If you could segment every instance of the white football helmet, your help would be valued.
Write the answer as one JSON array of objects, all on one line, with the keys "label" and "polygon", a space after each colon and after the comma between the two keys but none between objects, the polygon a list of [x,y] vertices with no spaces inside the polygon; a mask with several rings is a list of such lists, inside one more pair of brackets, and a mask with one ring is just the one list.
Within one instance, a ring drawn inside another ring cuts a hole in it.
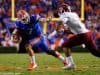
[{"label": "white football helmet", "polygon": [[24,23],[26,24],[29,23],[30,17],[28,13],[24,10],[20,10],[17,12],[17,16],[18,20],[19,20]]}]

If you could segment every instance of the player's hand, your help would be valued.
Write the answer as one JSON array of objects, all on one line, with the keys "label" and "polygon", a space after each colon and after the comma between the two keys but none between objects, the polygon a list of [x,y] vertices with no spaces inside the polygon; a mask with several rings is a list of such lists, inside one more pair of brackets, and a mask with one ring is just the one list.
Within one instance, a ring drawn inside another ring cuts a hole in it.
[{"label": "player's hand", "polygon": [[52,17],[48,17],[47,20],[47,21],[51,21],[52,19]]}]

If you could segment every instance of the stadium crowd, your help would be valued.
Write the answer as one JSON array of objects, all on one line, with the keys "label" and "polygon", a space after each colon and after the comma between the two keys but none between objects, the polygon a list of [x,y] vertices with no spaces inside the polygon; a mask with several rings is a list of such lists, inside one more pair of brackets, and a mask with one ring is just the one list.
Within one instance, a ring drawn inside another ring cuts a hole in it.
[{"label": "stadium crowd", "polygon": [[[59,4],[59,2],[62,3],[60,2],[64,3],[62,2],[68,3],[71,7],[72,11],[74,11],[78,13],[80,16],[80,0],[15,0],[15,12],[16,12],[21,9],[24,9],[30,13],[28,14],[39,14],[43,17],[56,17],[54,16],[53,15],[53,10],[55,6],[53,6],[55,2],[56,3]],[[10,40],[10,36],[12,31],[15,27],[15,23],[12,21],[11,20],[11,0],[0,0],[0,46],[14,46],[14,42],[13,44]],[[87,28],[93,31],[93,36],[97,38],[99,38],[98,40],[99,42],[98,44],[100,45],[100,2],[99,0],[85,0],[85,18],[84,22]],[[54,25],[58,24],[58,22],[52,21],[48,23],[48,27],[50,25]],[[49,32],[51,31],[46,31]],[[52,32],[52,29],[51,30]],[[96,33],[98,34],[95,34]]]}]

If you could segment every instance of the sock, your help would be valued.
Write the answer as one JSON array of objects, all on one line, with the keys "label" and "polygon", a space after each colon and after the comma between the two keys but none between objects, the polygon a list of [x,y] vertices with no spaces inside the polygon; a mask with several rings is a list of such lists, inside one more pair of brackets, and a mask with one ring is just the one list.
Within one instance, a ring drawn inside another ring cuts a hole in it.
[{"label": "sock", "polygon": [[72,56],[68,56],[67,58],[66,56],[66,60],[69,62],[67,63],[74,64],[74,62]]},{"label": "sock", "polygon": [[32,64],[33,63],[36,64],[35,57],[36,56],[30,56],[30,60]]},{"label": "sock", "polygon": [[64,57],[60,55],[58,58],[62,61],[64,62],[65,58]]}]

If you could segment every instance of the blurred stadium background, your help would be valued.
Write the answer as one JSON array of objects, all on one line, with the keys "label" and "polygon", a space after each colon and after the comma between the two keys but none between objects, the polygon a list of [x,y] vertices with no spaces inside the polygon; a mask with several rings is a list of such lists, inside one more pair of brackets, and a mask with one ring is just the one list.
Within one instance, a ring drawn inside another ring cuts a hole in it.
[{"label": "blurred stadium background", "polygon": [[[14,20],[16,16],[16,12],[21,9],[23,9],[29,12],[29,14],[39,14],[43,17],[48,17],[57,18],[57,17],[56,13],[54,16],[53,14],[55,10],[59,4],[64,2],[69,4],[71,7],[72,11],[73,11],[77,12],[82,20],[85,24],[87,28],[91,30],[93,32],[94,40],[96,40],[97,45],[99,45],[100,47],[100,0],[0,0],[0,51],[2,52],[4,50],[7,52],[6,50],[8,49],[9,50],[15,50],[15,49],[18,45],[13,43],[10,41],[10,37],[12,32],[15,27],[15,21],[12,20]],[[48,33],[49,31],[50,33],[49,27],[53,25],[54,26],[60,23],[58,21],[56,18],[56,21],[54,20],[51,21],[47,23],[48,22],[43,22],[43,26],[44,34]],[[24,43],[23,41],[20,45],[19,52],[23,53],[24,51],[25,53],[25,50],[23,46],[24,44]],[[84,1],[84,8],[80,5],[82,5],[82,1]],[[12,3],[12,1],[15,1],[15,3]],[[10,47],[15,47],[13,48]],[[14,11],[13,9],[14,7]],[[14,4],[16,5],[13,5]],[[52,32],[52,29],[51,30]]]}]

